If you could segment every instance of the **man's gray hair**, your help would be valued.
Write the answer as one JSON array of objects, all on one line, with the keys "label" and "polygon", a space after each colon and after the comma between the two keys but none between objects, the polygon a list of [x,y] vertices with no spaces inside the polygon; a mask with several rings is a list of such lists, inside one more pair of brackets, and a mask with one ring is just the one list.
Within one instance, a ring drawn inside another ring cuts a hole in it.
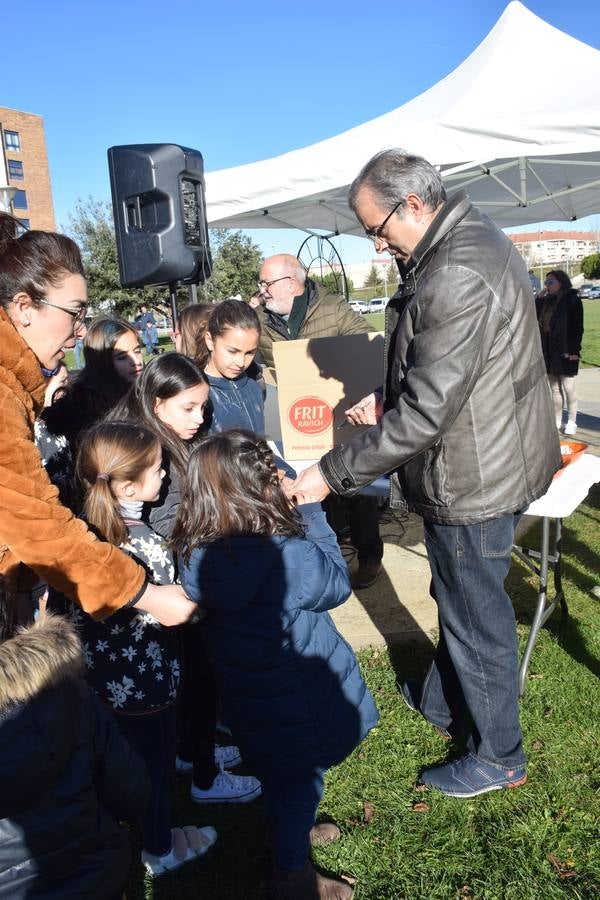
[{"label": "man's gray hair", "polygon": [[378,204],[385,208],[393,208],[400,199],[411,193],[419,196],[429,210],[434,211],[446,198],[446,192],[439,172],[424,158],[412,155],[401,149],[397,148],[379,152],[369,160],[352,183],[349,193],[349,205],[355,213],[358,192],[363,188],[369,188]]}]

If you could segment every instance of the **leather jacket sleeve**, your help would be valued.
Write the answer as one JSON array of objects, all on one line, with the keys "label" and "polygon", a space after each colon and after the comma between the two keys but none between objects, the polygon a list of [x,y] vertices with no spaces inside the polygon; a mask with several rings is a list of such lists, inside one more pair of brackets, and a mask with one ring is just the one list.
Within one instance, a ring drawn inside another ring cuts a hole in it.
[{"label": "leather jacket sleeve", "polygon": [[[490,352],[498,330],[509,325],[494,294],[481,276],[464,266],[434,268],[419,285],[419,303],[408,301],[392,339],[396,342],[394,353],[390,351],[387,378],[387,405],[393,395],[394,399],[379,423],[346,445],[340,445],[325,455],[320,462],[321,473],[333,491],[343,495],[351,495],[380,476],[390,472],[433,445],[451,426],[470,396]],[[405,355],[411,362],[404,373],[399,356],[399,344],[405,345]]]}]

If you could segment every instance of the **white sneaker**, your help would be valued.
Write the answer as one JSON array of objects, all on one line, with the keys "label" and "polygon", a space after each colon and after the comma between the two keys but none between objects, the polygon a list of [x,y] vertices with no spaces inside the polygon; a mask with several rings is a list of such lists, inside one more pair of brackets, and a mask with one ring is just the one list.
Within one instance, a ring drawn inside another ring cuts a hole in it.
[{"label": "white sneaker", "polygon": [[[221,746],[215,745],[215,763],[221,769],[231,769],[236,767],[241,764],[242,760],[238,747],[233,745],[227,746]],[[190,774],[193,770],[193,762],[181,758],[176,755],[175,764],[176,772],[182,774]]]},{"label": "white sneaker", "polygon": [[236,745],[222,746],[215,745],[215,763],[222,769],[231,769],[236,767],[241,764],[242,760],[239,749]]},{"label": "white sneaker", "polygon": [[193,771],[193,762],[182,759],[178,756],[176,756],[175,761],[175,766],[176,772],[181,773],[189,773]]},{"label": "white sneaker", "polygon": [[190,795],[193,802],[200,803],[244,803],[249,802],[258,797],[262,790],[260,782],[254,776],[237,776],[222,770],[216,777],[211,787],[206,790],[202,790],[192,783]]},{"label": "white sneaker", "polygon": [[575,435],[577,432],[577,424],[569,419],[564,428],[564,435]]},{"label": "white sneaker", "polygon": [[217,838],[217,833],[213,827],[209,826],[200,827],[192,826],[186,826],[172,829],[172,846],[170,852],[159,857],[144,850],[141,855],[142,862],[148,872],[152,877],[156,877],[178,868],[190,861],[194,860],[203,855],[212,847]]}]

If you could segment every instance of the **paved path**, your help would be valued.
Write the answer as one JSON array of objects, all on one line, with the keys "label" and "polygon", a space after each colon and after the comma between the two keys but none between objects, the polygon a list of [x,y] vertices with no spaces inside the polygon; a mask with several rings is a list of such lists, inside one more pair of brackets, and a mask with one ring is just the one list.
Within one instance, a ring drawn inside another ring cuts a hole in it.
[{"label": "paved path", "polygon": [[590,451],[600,456],[600,368],[586,368],[580,369],[577,381],[577,388],[579,400],[578,429],[577,438],[590,444]]},{"label": "paved path", "polygon": [[[429,595],[430,574],[423,539],[422,523],[419,517],[411,515],[404,521],[384,521],[381,528],[384,544],[383,573],[372,587],[354,595],[332,615],[339,629],[354,648],[415,641],[435,641],[437,634],[437,617],[435,605]],[[590,451],[600,455],[600,368],[581,369],[578,379],[578,391],[580,402],[579,427],[577,438],[590,444]],[[353,569],[356,561],[349,563]]]}]

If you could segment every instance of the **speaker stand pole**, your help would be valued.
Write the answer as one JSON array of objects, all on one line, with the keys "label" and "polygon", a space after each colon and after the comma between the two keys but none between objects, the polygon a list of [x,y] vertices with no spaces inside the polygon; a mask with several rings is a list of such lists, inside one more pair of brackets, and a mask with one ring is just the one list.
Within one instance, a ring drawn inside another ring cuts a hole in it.
[{"label": "speaker stand pole", "polygon": [[170,299],[171,310],[172,320],[172,327],[175,332],[177,325],[178,312],[177,307],[177,282],[169,283]]}]

